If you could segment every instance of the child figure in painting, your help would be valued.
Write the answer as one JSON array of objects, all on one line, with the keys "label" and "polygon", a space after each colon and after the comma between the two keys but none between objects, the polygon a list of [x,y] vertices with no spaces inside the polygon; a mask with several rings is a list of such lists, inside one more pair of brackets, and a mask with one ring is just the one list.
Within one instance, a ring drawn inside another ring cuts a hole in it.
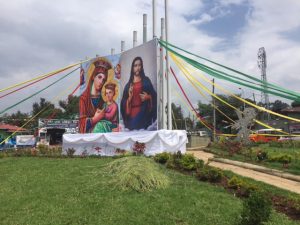
[{"label": "child figure in painting", "polygon": [[104,118],[97,123],[93,131],[93,133],[105,133],[114,131],[118,131],[118,106],[116,102],[113,99],[115,95],[116,84],[112,83],[109,83],[105,85],[105,95],[107,99],[103,106],[104,114]]}]

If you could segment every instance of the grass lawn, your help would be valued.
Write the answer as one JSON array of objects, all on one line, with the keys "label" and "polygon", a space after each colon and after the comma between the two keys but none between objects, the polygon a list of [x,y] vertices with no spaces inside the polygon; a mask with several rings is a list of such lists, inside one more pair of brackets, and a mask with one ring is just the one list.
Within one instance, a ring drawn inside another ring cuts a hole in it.
[{"label": "grass lawn", "polygon": [[[221,157],[244,162],[247,162],[263,166],[270,168],[279,170],[293,174],[298,175],[300,175],[300,148],[285,148],[271,147],[270,148],[268,144],[262,144],[258,146],[260,147],[252,147],[252,160],[244,155],[240,154],[234,154],[233,156],[229,156],[228,152],[224,150],[218,148],[212,147],[210,148],[206,148],[206,151],[211,152]],[[276,162],[270,162],[266,161],[260,162],[256,160],[256,153],[259,149],[268,153],[269,158],[275,155],[282,154],[287,154],[291,156],[293,161],[289,164],[288,168],[284,168],[282,163]]]},{"label": "grass lawn", "polygon": [[[208,183],[200,182],[190,176],[183,175],[175,171],[163,169],[170,178],[172,183],[168,188],[145,193],[139,193],[131,191],[125,192],[120,191],[108,184],[110,177],[103,172],[103,166],[114,159],[108,158],[97,159],[93,158],[63,158],[59,159],[27,157],[10,157],[0,159],[0,224],[8,225],[13,224],[73,224],[200,224],[204,225],[219,224],[225,224],[232,225],[241,212],[242,206],[242,201],[226,192],[223,188],[213,186]],[[300,224],[289,220],[284,215],[273,212],[269,224],[287,225]]]}]

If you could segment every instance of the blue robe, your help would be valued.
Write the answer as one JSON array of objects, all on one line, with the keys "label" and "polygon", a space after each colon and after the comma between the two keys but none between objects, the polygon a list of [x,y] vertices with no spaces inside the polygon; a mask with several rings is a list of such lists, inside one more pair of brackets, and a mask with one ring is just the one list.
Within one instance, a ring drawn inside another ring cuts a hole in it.
[{"label": "blue robe", "polygon": [[142,102],[141,109],[139,113],[134,117],[132,118],[131,119],[129,115],[126,115],[126,104],[128,97],[128,92],[130,85],[129,81],[126,85],[124,89],[122,98],[121,103],[121,113],[125,127],[126,128],[130,130],[133,130],[146,129],[157,120],[157,94],[153,87],[152,83],[148,77],[144,77],[142,80],[142,92],[146,92],[147,94],[151,95],[152,99],[152,106],[151,108],[150,101],[146,101]]}]

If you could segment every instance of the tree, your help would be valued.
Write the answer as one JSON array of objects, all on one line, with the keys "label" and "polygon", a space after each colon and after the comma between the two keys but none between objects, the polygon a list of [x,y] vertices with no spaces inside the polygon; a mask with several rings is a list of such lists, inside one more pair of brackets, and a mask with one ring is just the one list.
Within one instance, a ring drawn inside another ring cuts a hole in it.
[{"label": "tree", "polygon": [[46,98],[40,98],[40,102],[39,103],[37,102],[33,103],[32,108],[33,108],[31,113],[34,115],[38,114],[38,117],[40,117],[44,118],[50,116],[52,113],[54,108],[55,108],[54,104],[53,104],[45,99]]},{"label": "tree", "polygon": [[61,118],[62,110],[57,108],[55,108],[55,105],[44,98],[40,98],[40,102],[39,103],[37,102],[33,103],[32,108],[33,108],[31,114],[32,112],[32,116],[33,116],[37,115],[35,119],[36,120],[33,120],[31,124],[31,128],[34,128],[38,126],[38,118]]},{"label": "tree", "polygon": [[[226,115],[227,116],[225,116],[217,110],[216,111],[216,128],[219,129],[226,127],[232,123],[227,117],[231,118],[233,120],[237,120],[238,118],[236,113],[234,109],[228,105],[224,103],[225,101],[226,102],[236,108],[241,110],[242,111],[244,107],[244,103],[238,99],[232,96],[222,95],[218,94],[217,96],[224,101],[224,102],[221,101],[217,99],[215,101],[215,106]],[[209,124],[213,125],[213,110],[214,108],[212,104],[204,104],[199,101],[198,104],[198,109],[199,115],[203,117]],[[202,124],[203,123],[198,122],[197,125],[197,129],[206,127]],[[254,103],[251,99],[245,99],[248,101]]]},{"label": "tree", "polygon": [[300,105],[300,101],[296,101],[296,100],[292,102],[291,105],[293,107],[299,107]]},{"label": "tree", "polygon": [[[16,113],[12,113],[11,115],[6,114],[5,113],[3,117],[1,117],[1,121],[8,124],[18,126],[20,127],[24,125],[28,119],[28,114],[26,113],[22,113],[22,112],[18,110]],[[28,128],[28,126],[24,127],[27,128]]]},{"label": "tree", "polygon": [[270,110],[271,110],[278,113],[279,112],[283,109],[289,107],[289,105],[288,104],[283,102],[280,100],[275,100],[274,102],[270,103]]},{"label": "tree", "polygon": [[177,106],[173,103],[171,104],[172,112],[172,127],[176,129],[185,129],[185,124],[183,123],[185,123],[183,115],[181,105]]},{"label": "tree", "polygon": [[184,117],[185,125],[187,130],[192,130],[193,128],[193,122],[191,118],[190,117],[186,117],[185,119]]},{"label": "tree", "polygon": [[64,101],[64,100],[59,101],[59,105],[63,110],[64,111],[62,115],[64,119],[74,119],[78,117],[79,113],[79,101],[80,97],[71,95],[69,95],[67,100]]},{"label": "tree", "polygon": [[[200,101],[198,101],[197,106],[197,111],[199,115],[200,116],[206,120],[209,124],[212,124],[213,118],[213,106],[210,104],[205,104]],[[205,127],[202,123],[198,121],[195,128],[200,129]]]},{"label": "tree", "polygon": [[[217,99],[216,100],[216,105],[220,111],[221,111],[227,116],[225,116],[217,111],[216,112],[216,127],[219,129],[223,128],[224,126],[228,126],[228,124],[232,123],[227,117],[231,118],[232,120],[236,120],[239,118],[238,117],[234,109],[228,105]],[[220,98],[231,105],[238,109],[242,111],[244,107],[244,103],[238,99],[232,96],[220,95],[216,95]]]}]

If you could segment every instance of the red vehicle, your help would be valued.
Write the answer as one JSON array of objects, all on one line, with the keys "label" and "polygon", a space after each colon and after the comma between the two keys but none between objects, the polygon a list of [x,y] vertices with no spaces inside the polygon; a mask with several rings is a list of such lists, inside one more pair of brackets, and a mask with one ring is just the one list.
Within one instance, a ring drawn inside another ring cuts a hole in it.
[{"label": "red vehicle", "polygon": [[254,133],[250,135],[249,134],[249,139],[254,142],[263,142],[278,141],[278,140],[281,136],[282,132],[281,134],[282,129],[262,129],[258,130]]}]

